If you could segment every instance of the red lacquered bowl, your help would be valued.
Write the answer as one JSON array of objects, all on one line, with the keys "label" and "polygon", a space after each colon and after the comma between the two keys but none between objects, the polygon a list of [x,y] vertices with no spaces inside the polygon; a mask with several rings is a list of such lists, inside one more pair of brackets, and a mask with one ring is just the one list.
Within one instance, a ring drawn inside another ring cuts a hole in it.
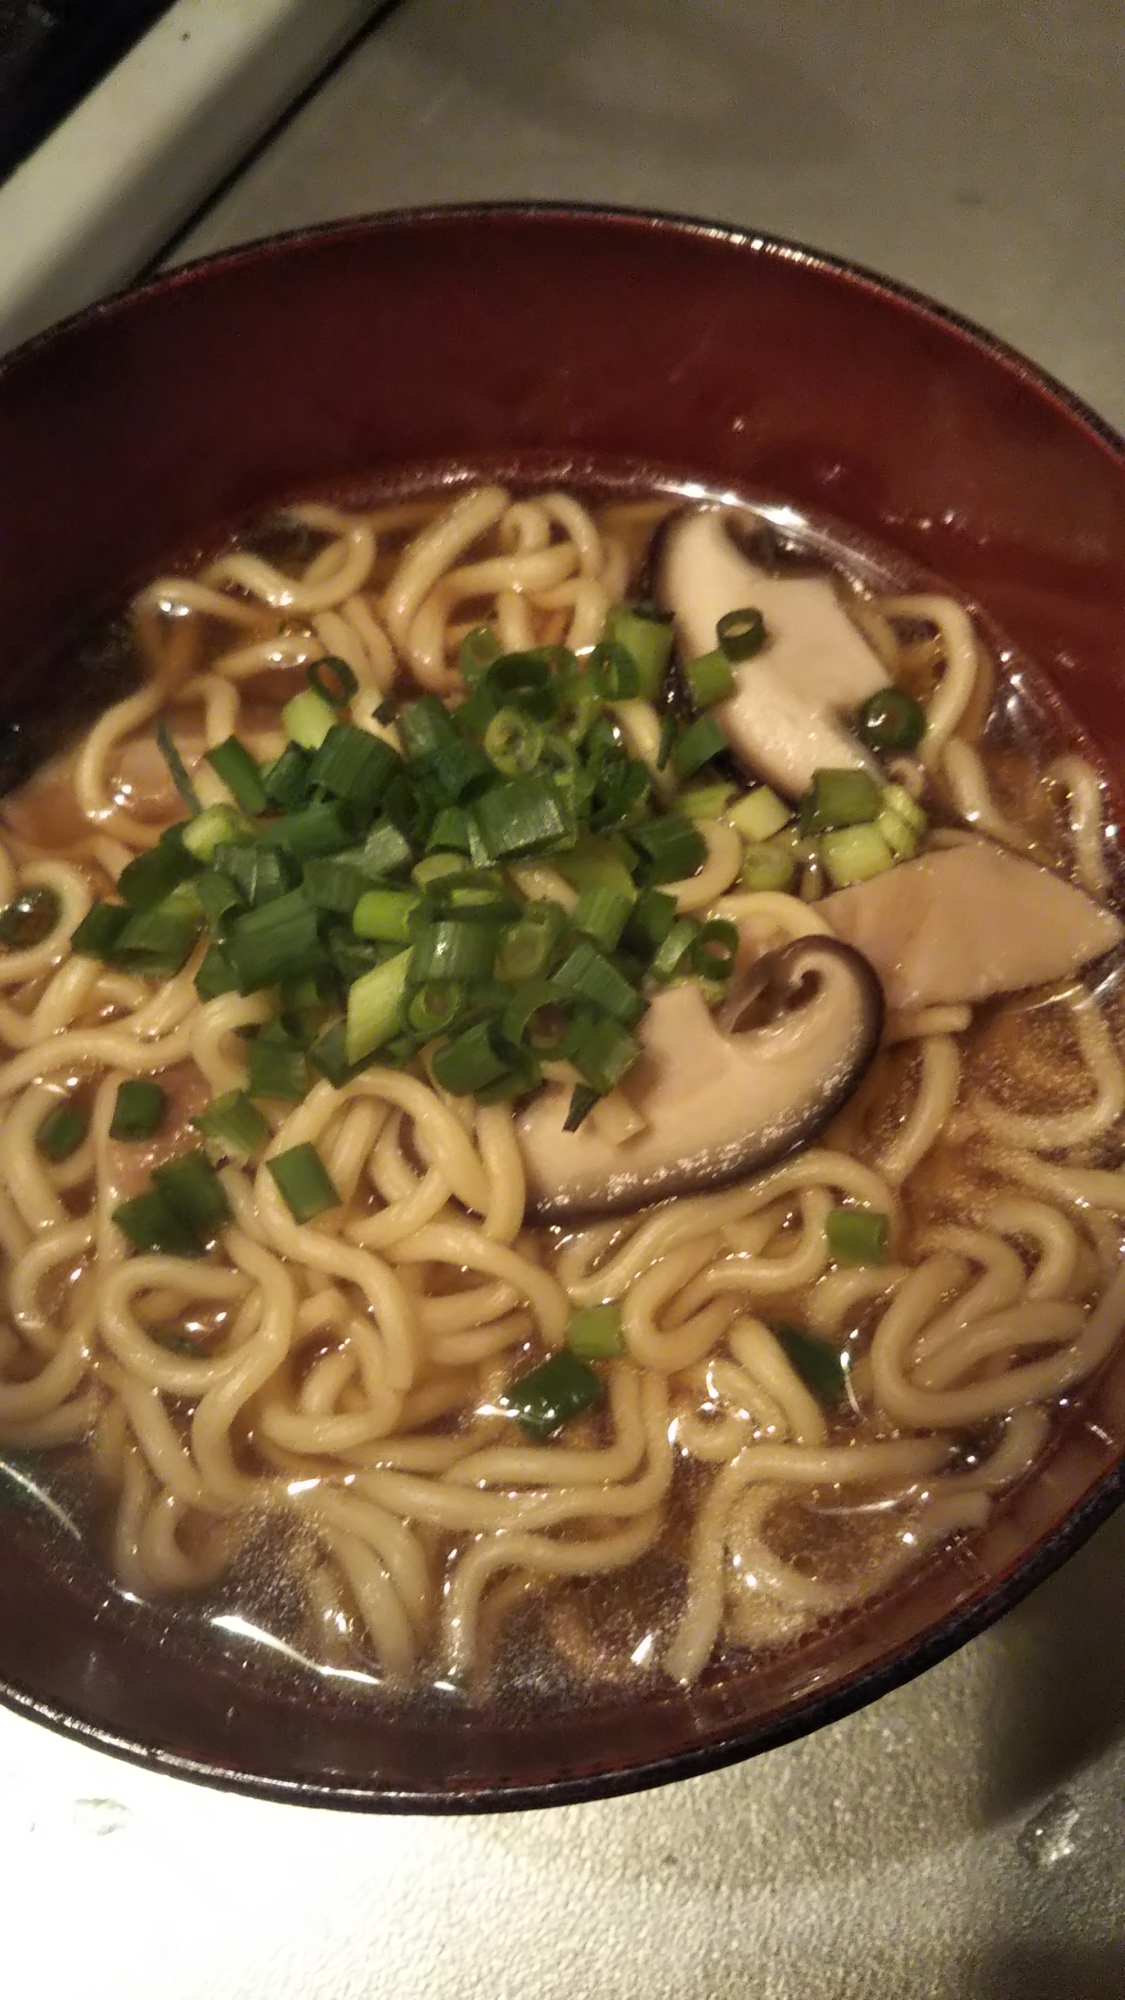
[{"label": "red lacquered bowl", "polygon": [[[381,218],[274,241],[194,267],[91,312],[21,350],[0,371],[0,629],[5,647],[0,709],[10,715],[57,695],[43,669],[77,626],[180,551],[283,496],[392,481],[421,470],[696,480],[709,489],[770,490],[899,552],[978,604],[1052,679],[1115,773],[1125,772],[1125,444],[1019,355],[917,296],[804,248],[686,221],[565,209],[487,208]],[[930,1665],[996,1618],[1076,1548],[1125,1494],[1125,1350],[1063,1417],[1049,1462],[980,1532],[829,1635],[692,1691],[630,1699],[610,1692],[572,1716],[411,1721],[239,1671],[160,1616],[110,1596],[91,1570],[18,1510],[0,1515],[0,1698],[22,1713],[156,1768],[299,1803],[416,1810],[501,1809],[624,1791],[727,1763],[838,1717]]]}]

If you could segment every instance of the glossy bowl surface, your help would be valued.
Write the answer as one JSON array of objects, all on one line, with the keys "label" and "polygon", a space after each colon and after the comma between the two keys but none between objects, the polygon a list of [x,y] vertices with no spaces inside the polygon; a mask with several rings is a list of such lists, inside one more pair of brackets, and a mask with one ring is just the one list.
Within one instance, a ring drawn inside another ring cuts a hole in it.
[{"label": "glossy bowl surface", "polygon": [[[652,477],[766,492],[829,515],[932,572],[979,606],[1052,678],[1116,775],[1125,772],[1125,447],[1088,411],[1016,354],[920,298],[804,248],[678,219],[566,209],[486,208],[378,218],[265,243],[191,268],[93,311],[22,350],[0,370],[0,715],[55,699],[45,668],[73,630],[179,551],[280,498],[431,470]],[[610,1696],[559,1718],[393,1719],[256,1675],[179,1637],[176,1624],[116,1598],[32,1515],[0,1514],[0,1699],[32,1717],[159,1768],[299,1803],[434,1811],[539,1805],[635,1788],[730,1761],[829,1721],[921,1670],[989,1623],[1077,1546],[1125,1492],[1125,1349],[1065,1417],[1050,1462],[986,1527],[830,1636],[692,1691],[629,1702]]]}]

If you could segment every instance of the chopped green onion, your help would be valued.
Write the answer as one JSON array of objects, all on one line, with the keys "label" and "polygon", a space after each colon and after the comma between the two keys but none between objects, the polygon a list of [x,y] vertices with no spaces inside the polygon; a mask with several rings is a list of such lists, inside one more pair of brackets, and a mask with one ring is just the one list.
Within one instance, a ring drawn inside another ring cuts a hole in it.
[{"label": "chopped green onion", "polygon": [[305,864],[302,879],[302,888],[307,899],[318,909],[351,918],[364,891],[366,879],[355,860],[340,855],[333,857],[314,857]]},{"label": "chopped green onion", "polygon": [[[447,850],[429,853],[411,869],[411,880],[421,889],[425,889],[448,875],[458,876],[464,873],[467,865],[467,849],[463,851]],[[460,809],[453,809],[461,818]]]},{"label": "chopped green onion", "polygon": [[853,1207],[839,1207],[830,1211],[825,1222],[825,1234],[830,1254],[836,1261],[854,1264],[880,1264],[886,1261],[890,1240],[890,1219],[885,1213],[867,1208]]},{"label": "chopped green onion", "polygon": [[386,741],[350,724],[336,723],[314,755],[309,771],[309,781],[352,807],[365,819],[370,817],[390,778],[401,766],[401,760]]},{"label": "chopped green onion", "polygon": [[231,914],[241,912],[244,906],[243,899],[231,877],[220,869],[210,868],[194,880],[194,885],[204,916],[212,933],[217,933]]},{"label": "chopped green onion", "polygon": [[662,720],[655,765],[657,772],[663,772],[667,766],[676,742],[677,724],[675,713],[668,709]]},{"label": "chopped green onion", "polygon": [[412,920],[422,906],[422,896],[415,891],[395,888],[374,888],[363,891],[353,911],[352,924],[356,935],[363,938],[391,943],[409,943],[413,930]]},{"label": "chopped green onion", "polygon": [[374,967],[354,980],[348,992],[347,1007],[346,1052],[349,1065],[354,1065],[383,1045],[393,1034],[399,1022],[411,952],[405,951]]},{"label": "chopped green onion", "polygon": [[675,919],[651,960],[650,971],[652,978],[664,983],[685,975],[689,968],[690,955],[700,928],[696,920],[688,916]]},{"label": "chopped green onion", "polygon": [[358,691],[358,680],[351,666],[340,657],[328,655],[310,664],[307,670],[307,680],[310,688],[319,694],[335,709],[343,709]]},{"label": "chopped green onion", "polygon": [[244,1091],[234,1089],[220,1095],[190,1122],[207,1139],[244,1156],[250,1155],[269,1138],[271,1128],[263,1114]]},{"label": "chopped green onion", "polygon": [[174,1213],[203,1239],[212,1236],[230,1219],[231,1211],[228,1197],[215,1168],[202,1149],[167,1162],[153,1170],[153,1185]]},{"label": "chopped green onion", "polygon": [[118,880],[117,890],[133,912],[143,912],[161,903],[175,889],[198,872],[200,865],[184,846],[181,838],[175,842],[162,840],[127,863]]},{"label": "chopped green onion", "polygon": [[697,826],[675,810],[630,829],[630,840],[642,851],[642,878],[646,887],[654,887],[666,882],[680,881],[695,875],[707,858],[707,843]]},{"label": "chopped green onion", "polygon": [[500,1406],[515,1419],[530,1438],[538,1442],[546,1441],[577,1416],[604,1399],[605,1388],[597,1374],[575,1354],[564,1348],[511,1383],[500,1399]]},{"label": "chopped green onion", "polygon": [[212,861],[216,848],[222,844],[237,843],[241,837],[249,837],[251,831],[244,820],[234,807],[220,803],[208,807],[184,827],[183,846],[195,859],[205,864]]},{"label": "chopped green onion", "polygon": [[705,710],[729,698],[734,688],[734,676],[729,658],[723,651],[718,649],[688,663],[684,671],[688,690],[695,709]]},{"label": "chopped green onion", "polygon": [[806,832],[820,832],[873,822],[881,808],[882,800],[880,786],[866,771],[847,769],[818,769],[800,805],[801,828]]},{"label": "chopped green onion", "polygon": [[551,780],[541,775],[512,779],[483,794],[475,803],[470,814],[470,827],[475,825],[489,858],[496,859],[530,853],[565,839],[572,830],[557,789]]},{"label": "chopped green onion", "polygon": [[690,946],[691,969],[701,979],[725,981],[733,972],[740,941],[739,931],[734,923],[721,919],[712,919],[701,924]]},{"label": "chopped green onion", "polygon": [[925,733],[927,725],[926,711],[918,701],[905,690],[893,685],[874,692],[858,709],[855,720],[856,733],[868,748],[880,754],[912,751],[917,747]]},{"label": "chopped green onion", "polygon": [[570,848],[554,858],[554,865],[566,881],[581,892],[593,886],[613,888],[627,895],[636,894],[627,857],[629,851],[619,834],[602,835],[584,835]]},{"label": "chopped green onion", "polygon": [[468,1028],[436,1052],[431,1061],[432,1074],[441,1087],[453,1095],[471,1095],[496,1082],[510,1070],[515,1052],[501,1041],[494,1023],[485,1021]]},{"label": "chopped green onion", "polygon": [[571,1039],[574,1004],[563,996],[553,982],[538,980],[520,988],[506,1006],[501,1020],[501,1030],[504,1040],[516,1047],[530,1048],[538,1057],[561,1058],[566,1052]]},{"label": "chopped green onion", "polygon": [[578,1130],[595,1105],[600,1101],[603,1092],[591,1085],[580,1081],[574,1086],[563,1127],[563,1131],[572,1132]]},{"label": "chopped green onion", "polygon": [[201,803],[188,774],[180,753],[173,740],[166,724],[162,721],[155,728],[155,741],[167,765],[175,787],[191,813],[198,814],[201,810]]},{"label": "chopped green onion", "polygon": [[767,632],[763,615],[757,607],[745,607],[727,612],[718,620],[716,630],[719,647],[729,661],[737,663],[752,657],[762,650],[767,638]]},{"label": "chopped green onion", "polygon": [[467,990],[463,982],[452,980],[432,980],[417,988],[411,995],[406,1007],[406,1020],[409,1028],[427,1040],[450,1029],[465,1009]]},{"label": "chopped green onion", "polygon": [[592,687],[601,701],[610,703],[637,699],[641,691],[641,677],[639,668],[631,652],[624,646],[613,640],[606,640],[595,646],[589,655],[587,669]]},{"label": "chopped green onion", "polygon": [[622,1330],[622,1312],[619,1304],[612,1302],[574,1310],[570,1315],[565,1334],[565,1346],[581,1359],[589,1361],[615,1359],[625,1351]]},{"label": "chopped green onion", "polygon": [[55,928],[61,913],[60,899],[52,888],[35,887],[22,892],[0,914],[0,944],[19,949],[31,949],[44,942]]},{"label": "chopped green onion", "polygon": [[591,1015],[576,1024],[569,1043],[570,1059],[582,1078],[600,1093],[606,1093],[618,1085],[641,1055],[640,1045],[633,1036],[610,1017]]},{"label": "chopped green onion", "polygon": [[204,1245],[187,1219],[171,1206],[160,1190],[154,1187],[119,1205],[113,1212],[112,1219],[135,1248],[144,1253],[194,1257],[203,1254]]},{"label": "chopped green onion", "polygon": [[[280,719],[290,740],[304,750],[312,752],[318,750],[337,721],[334,708],[322,694],[310,687],[303,690],[283,706]],[[270,778],[266,779],[266,790],[271,791]]]},{"label": "chopped green onion", "polygon": [[135,1141],[151,1137],[164,1119],[167,1101],[165,1093],[158,1083],[148,1079],[126,1079],[118,1087],[109,1133],[111,1139]]},{"label": "chopped green onion", "polygon": [[226,954],[219,946],[213,944],[208,949],[195,976],[194,984],[198,997],[205,1003],[224,994],[238,990],[239,981],[233,966]]},{"label": "chopped green onion", "polygon": [[398,733],[407,759],[416,762],[430,759],[442,744],[456,740],[456,732],[449,712],[437,696],[427,695],[406,704],[400,709],[397,720]]},{"label": "chopped green onion", "polygon": [[492,972],[497,948],[497,933],[490,925],[453,919],[425,926],[418,931],[410,957],[409,982],[413,987],[434,980],[460,980],[472,983],[489,978]]},{"label": "chopped green onion", "polygon": [[365,869],[372,875],[377,877],[393,875],[408,865],[412,858],[411,846],[396,824],[388,819],[380,819],[371,829],[364,842],[362,856]]},{"label": "chopped green onion", "polygon": [[882,796],[883,810],[896,812],[919,836],[927,831],[928,824],[926,812],[902,785],[893,784],[885,787]]},{"label": "chopped green onion", "polygon": [[898,813],[884,806],[875,823],[877,829],[886,842],[896,860],[901,861],[913,859],[917,852],[919,844],[919,836],[914,827]]},{"label": "chopped green onion", "polygon": [[242,902],[251,908],[257,909],[283,896],[292,886],[292,867],[280,848],[262,841],[232,844],[222,843],[215,851],[213,866],[232,881]]},{"label": "chopped green onion", "polygon": [[306,1142],[268,1159],[266,1165],[295,1222],[305,1224],[340,1204],[340,1198],[314,1145]]},{"label": "chopped green onion", "polygon": [[845,888],[879,875],[894,866],[894,854],[880,830],[874,825],[857,825],[826,833],[821,841],[821,856],[825,870],[835,888]]},{"label": "chopped green onion", "polygon": [[659,695],[671,654],[673,639],[672,621],[663,614],[639,605],[613,607],[608,614],[604,635],[605,640],[624,648],[632,658],[638,670],[640,696],[651,701]]},{"label": "chopped green onion", "polygon": [[40,1122],[36,1134],[36,1145],[42,1155],[53,1162],[60,1163],[71,1157],[85,1139],[89,1124],[88,1115],[72,1103],[64,1102],[51,1109]]},{"label": "chopped green onion", "polygon": [[[459,806],[441,807],[435,817],[426,842],[428,859],[432,859],[436,851],[441,851],[445,859],[445,850],[451,850],[455,857],[466,857],[469,853],[470,847],[467,811]],[[418,871],[414,869],[415,879],[419,879]]]},{"label": "chopped green onion", "polygon": [[789,890],[796,874],[797,862],[793,850],[783,845],[776,845],[771,841],[758,841],[748,846],[743,855],[739,878],[741,886],[752,892],[785,892]]},{"label": "chopped green onion", "polygon": [[488,724],[483,741],[485,753],[497,770],[507,777],[525,776],[535,771],[541,757],[546,740],[543,725],[512,706],[497,711]]},{"label": "chopped green onion", "polygon": [[511,1100],[536,1088],[543,1078],[538,1061],[528,1049],[521,1049],[511,1052],[509,1065],[501,1075],[488,1084],[482,1084],[475,1094],[479,1103],[486,1105]]},{"label": "chopped green onion", "polygon": [[316,912],[300,890],[294,890],[241,917],[232,927],[226,948],[237,977],[240,991],[248,994],[305,970],[311,953],[315,956],[318,943]]},{"label": "chopped green onion", "polygon": [[644,889],[640,894],[627,920],[622,936],[622,943],[625,949],[648,961],[668,936],[676,920],[676,900],[657,889]]},{"label": "chopped green onion", "polygon": [[785,803],[768,786],[761,785],[753,788],[725,812],[724,817],[748,843],[764,841],[782,830],[792,818],[791,808]]},{"label": "chopped green onion", "polygon": [[97,901],[76,927],[71,938],[71,950],[75,953],[104,959],[112,955],[118,938],[133,914],[127,905]]},{"label": "chopped green onion", "polygon": [[501,656],[502,648],[495,634],[489,626],[481,624],[466,633],[460,645],[458,659],[459,670],[463,681],[467,687],[472,688],[486,671]]},{"label": "chopped green onion", "polygon": [[114,957],[138,972],[153,974],[170,974],[179,971],[192,950],[199,931],[198,898],[192,897],[194,909],[178,902],[182,890],[172,892],[162,903],[134,914],[120,932],[114,948]]},{"label": "chopped green onion", "polygon": [[544,897],[529,904],[516,925],[502,933],[494,968],[496,978],[509,984],[540,979],[547,970],[567,926],[567,916],[561,905]]},{"label": "chopped green onion", "polygon": [[295,742],[289,742],[277,760],[261,771],[262,786],[270,803],[285,811],[293,810],[306,800],[308,789],[308,772],[312,758]]},{"label": "chopped green onion", "polygon": [[838,1348],[828,1341],[788,1323],[779,1323],[772,1328],[788,1360],[804,1384],[825,1407],[834,1408],[842,1401],[845,1392],[848,1361],[847,1350]]},{"label": "chopped green onion", "polygon": [[308,1077],[304,1048],[278,1023],[271,1023],[262,1029],[251,1045],[247,1086],[248,1094],[253,1098],[263,1097],[300,1102],[308,1090]]},{"label": "chopped green onion", "polygon": [[583,939],[570,953],[553,975],[560,990],[585,1002],[629,1027],[639,1019],[645,1010],[645,1002],[629,982],[592,942]]},{"label": "chopped green onion", "polygon": [[676,745],[674,757],[677,770],[682,777],[688,778],[727,748],[727,740],[721,727],[713,715],[703,714],[690,724]]},{"label": "chopped green onion", "polygon": [[332,1025],[313,1045],[309,1052],[309,1060],[336,1088],[340,1088],[351,1077],[353,1067],[348,1061],[346,1045],[346,1024],[342,1019]]},{"label": "chopped green onion", "polygon": [[341,816],[340,806],[334,802],[319,801],[269,824],[267,832],[269,844],[278,846],[289,859],[299,865],[312,858],[337,853],[349,843],[348,829]]},{"label": "chopped green onion", "polygon": [[257,762],[237,737],[231,736],[205,753],[206,758],[243,813],[254,815],[263,813],[270,803]]},{"label": "chopped green onion", "polygon": [[582,891],[572,914],[573,927],[588,936],[604,951],[612,951],[617,947],[625,924],[637,895],[631,885],[628,893],[611,886],[591,885]]},{"label": "chopped green onion", "polygon": [[731,784],[719,783],[695,787],[682,793],[678,802],[680,810],[692,821],[712,820],[727,815],[727,809],[736,798],[735,789]]}]

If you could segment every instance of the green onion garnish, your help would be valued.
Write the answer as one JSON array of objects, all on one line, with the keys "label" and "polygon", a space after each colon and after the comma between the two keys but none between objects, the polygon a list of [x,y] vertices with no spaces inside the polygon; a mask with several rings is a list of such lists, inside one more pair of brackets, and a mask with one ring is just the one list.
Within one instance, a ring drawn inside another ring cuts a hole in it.
[{"label": "green onion garnish", "polygon": [[314,662],[308,667],[307,676],[309,687],[325,698],[336,709],[343,709],[357,692],[359,683],[353,669],[342,659],[336,656],[326,656]]},{"label": "green onion garnish", "polygon": [[644,886],[657,886],[662,883],[679,881],[692,876],[700,869],[707,857],[707,843],[697,826],[674,810],[630,830],[630,838],[641,851]]},{"label": "green onion garnish", "polygon": [[726,810],[724,816],[747,842],[759,842],[770,838],[788,825],[792,817],[792,810],[768,786],[755,786]]},{"label": "green onion garnish", "polygon": [[797,860],[792,848],[766,841],[753,843],[746,848],[741,865],[739,879],[742,887],[755,892],[785,892],[789,890],[796,874]]},{"label": "green onion garnish", "polygon": [[251,830],[235,807],[220,803],[208,807],[184,827],[183,844],[186,851],[197,861],[205,864],[212,861],[216,850],[221,844],[236,843],[251,836]]},{"label": "green onion garnish", "polygon": [[441,1087],[453,1095],[471,1095],[496,1082],[508,1072],[518,1052],[503,1043],[493,1022],[483,1021],[466,1030],[435,1052],[431,1064],[432,1074]]},{"label": "green onion garnish", "polygon": [[514,777],[531,774],[536,769],[544,749],[545,735],[543,725],[512,707],[506,707],[497,711],[488,724],[483,739],[484,750],[494,766],[505,776]]},{"label": "green onion garnish", "polygon": [[913,751],[921,741],[927,726],[926,710],[906,690],[892,686],[879,690],[870,696],[857,711],[855,723],[856,733],[869,749],[881,754]]},{"label": "green onion garnish", "polygon": [[499,642],[491,628],[483,624],[473,628],[465,634],[460,646],[458,659],[459,669],[466,687],[472,688],[490,666],[500,657],[502,649]]},{"label": "green onion garnish", "polygon": [[266,1164],[294,1220],[299,1224],[305,1224],[338,1205],[340,1199],[314,1145],[305,1142],[267,1160]]},{"label": "green onion garnish", "polygon": [[245,915],[232,926],[227,949],[242,992],[250,993],[304,971],[318,944],[316,913],[300,890],[294,890]]},{"label": "green onion garnish", "polygon": [[713,919],[703,923],[697,931],[690,947],[691,967],[698,978],[711,980],[726,980],[733,972],[740,941],[739,931],[734,923],[721,919]]},{"label": "green onion garnish", "polygon": [[266,811],[269,801],[258,765],[244,745],[236,737],[232,736],[206,752],[206,758],[243,813],[257,815]]},{"label": "green onion garnish", "polygon": [[251,1046],[247,1085],[248,1095],[299,1102],[305,1097],[308,1087],[308,1077],[304,1048],[278,1023],[271,1023],[261,1029]]},{"label": "green onion garnish", "polygon": [[178,749],[173,740],[166,724],[162,721],[156,726],[155,739],[168,768],[177,791],[191,813],[198,814],[201,810],[201,803],[195,790]]},{"label": "green onion garnish", "polygon": [[832,1343],[796,1326],[783,1322],[774,1326],[773,1330],[787,1358],[802,1381],[825,1407],[834,1408],[842,1401],[845,1392],[848,1361],[847,1350],[835,1347]]},{"label": "green onion garnish", "polygon": [[388,743],[352,725],[336,723],[314,755],[309,771],[310,782],[353,807],[358,814],[369,817],[394,772],[402,762]]},{"label": "green onion garnish", "polygon": [[822,838],[820,852],[824,867],[835,888],[845,888],[875,877],[894,866],[895,855],[877,825],[855,825],[827,833]]},{"label": "green onion garnish", "polygon": [[679,774],[687,779],[727,748],[727,740],[719,723],[712,714],[703,714],[690,724],[676,745],[674,759]]},{"label": "green onion garnish", "polygon": [[127,905],[97,901],[76,927],[71,938],[71,951],[81,955],[103,958],[111,957],[119,935],[130,920],[132,913]]},{"label": "green onion garnish", "polygon": [[872,822],[878,815],[882,802],[881,790],[877,782],[864,771],[848,769],[819,769],[815,773],[810,787],[800,802],[800,821],[804,832],[821,832]]},{"label": "green onion garnish", "polygon": [[[302,749],[310,752],[318,750],[336,722],[335,710],[329,701],[314,688],[308,687],[288,701],[281,711],[281,720],[289,739]],[[272,793],[271,783],[267,778],[266,789]]]},{"label": "green onion garnish", "polygon": [[566,957],[553,976],[560,989],[628,1026],[633,1025],[644,1012],[645,1002],[630,983],[592,942],[583,939]]},{"label": "green onion garnish", "polygon": [[751,658],[762,649],[766,641],[767,633],[763,615],[757,607],[745,607],[727,613],[718,620],[716,634],[719,646],[728,660],[736,663]]},{"label": "green onion garnish", "polygon": [[581,1359],[588,1361],[614,1359],[624,1352],[621,1306],[616,1303],[607,1303],[576,1310],[571,1313],[566,1329],[565,1340],[567,1348]]},{"label": "green onion garnish", "polygon": [[204,1151],[200,1150],[172,1160],[156,1168],[152,1176],[154,1187],[169,1207],[195,1234],[204,1239],[214,1235],[230,1218],[231,1210],[226,1192],[214,1167]]},{"label": "green onion garnish", "polygon": [[358,937],[384,942],[405,944],[411,940],[414,919],[422,906],[422,896],[413,890],[394,888],[364,890],[355,907],[352,920],[353,928]]},{"label": "green onion garnish", "polygon": [[71,1103],[65,1101],[49,1111],[41,1121],[36,1133],[36,1145],[42,1155],[53,1162],[60,1163],[70,1157],[84,1141],[89,1125],[88,1115]]},{"label": "green onion garnish", "polygon": [[573,927],[590,938],[606,952],[613,951],[617,946],[636,897],[631,888],[628,894],[614,887],[592,884],[581,892],[572,915]]},{"label": "green onion garnish", "polygon": [[672,649],[673,631],[670,618],[648,607],[634,605],[614,607],[608,615],[604,639],[621,647],[631,656],[638,670],[639,682],[638,691],[642,698],[654,701],[660,693]]},{"label": "green onion garnish", "polygon": [[290,742],[276,761],[261,771],[262,786],[270,803],[283,810],[292,810],[306,801],[309,787],[308,774],[311,758],[297,742]]},{"label": "green onion garnish", "polygon": [[491,975],[496,954],[497,931],[488,924],[462,920],[447,920],[418,929],[410,957],[409,982],[413,987],[434,980],[482,981]]},{"label": "green onion garnish", "polygon": [[607,1093],[619,1084],[641,1055],[640,1045],[626,1029],[609,1017],[591,1015],[576,1023],[568,1044],[571,1060],[583,1079],[600,1093]]},{"label": "green onion garnish", "polygon": [[160,1085],[149,1079],[125,1079],[118,1088],[108,1136],[114,1139],[132,1141],[144,1139],[153,1135],[162,1121],[166,1110],[166,1095]]},{"label": "green onion garnish", "polygon": [[623,645],[613,640],[605,640],[593,648],[587,663],[587,668],[594,690],[601,701],[614,702],[634,699],[639,696],[641,688],[640,670],[631,652]]},{"label": "green onion garnish", "polygon": [[885,1213],[861,1207],[839,1207],[830,1211],[825,1222],[825,1233],[830,1254],[836,1261],[864,1265],[886,1262],[890,1240],[890,1220]]},{"label": "green onion garnish", "polygon": [[158,1188],[152,1188],[118,1206],[113,1212],[113,1220],[136,1249],[144,1253],[194,1257],[203,1254],[204,1244],[188,1220],[173,1208]]},{"label": "green onion garnish", "polygon": [[729,658],[722,650],[716,650],[691,661],[685,668],[685,679],[693,704],[697,709],[705,710],[727,699],[734,690],[734,677]]},{"label": "green onion garnish", "polygon": [[236,1089],[222,1094],[192,1120],[192,1124],[204,1137],[241,1156],[248,1156],[270,1137],[270,1127],[265,1117],[244,1092]]},{"label": "green onion garnish", "polygon": [[141,853],[126,865],[118,879],[118,891],[133,912],[143,912],[162,902],[175,889],[199,871],[200,864],[184,845],[182,828],[176,827],[176,841],[161,839],[156,846]]},{"label": "green onion garnish", "polygon": [[510,1384],[500,1400],[501,1407],[516,1420],[528,1436],[538,1442],[546,1441],[577,1416],[604,1399],[605,1391],[601,1380],[588,1365],[565,1347]]},{"label": "green onion garnish", "polygon": [[205,1003],[224,994],[238,990],[238,978],[230,959],[218,945],[211,945],[205,954],[194,981],[197,996]]},{"label": "green onion garnish", "polygon": [[411,951],[405,951],[358,976],[350,986],[347,1002],[346,1053],[349,1067],[361,1061],[389,1040],[399,1025],[400,1012],[406,988],[407,971],[411,961]]},{"label": "green onion garnish", "polygon": [[547,777],[535,776],[514,779],[485,793],[475,802],[470,815],[470,826],[475,826],[489,857],[495,859],[530,853],[563,841],[573,830],[556,785]]}]

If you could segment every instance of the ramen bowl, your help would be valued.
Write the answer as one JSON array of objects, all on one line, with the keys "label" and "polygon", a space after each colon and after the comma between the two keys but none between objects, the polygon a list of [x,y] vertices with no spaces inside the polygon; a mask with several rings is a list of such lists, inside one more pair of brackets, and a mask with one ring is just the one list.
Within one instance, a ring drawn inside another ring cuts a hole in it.
[{"label": "ramen bowl", "polygon": [[[92,311],[14,354],[0,371],[0,627],[5,639],[0,719],[50,715],[67,637],[160,568],[284,497],[411,480],[429,487],[473,475],[775,495],[942,580],[1044,670],[1099,750],[1111,789],[1125,766],[1125,447],[1092,414],[1017,354],[916,295],[803,247],[677,219],[565,209],[483,208],[384,217],[267,242],[187,269]],[[542,1805],[635,1789],[728,1763],[827,1723],[920,1672],[996,1619],[1082,1543],[1125,1493],[1125,1348],[1060,1409],[1047,1460],[987,1520],[860,1610],[795,1645],[704,1676],[692,1689],[597,1690],[571,1711],[442,1708],[393,1711],[257,1666],[169,1612],[115,1594],[15,1470],[0,1519],[0,1697],[17,1712],[163,1771],[302,1804],[444,1812]]]}]

